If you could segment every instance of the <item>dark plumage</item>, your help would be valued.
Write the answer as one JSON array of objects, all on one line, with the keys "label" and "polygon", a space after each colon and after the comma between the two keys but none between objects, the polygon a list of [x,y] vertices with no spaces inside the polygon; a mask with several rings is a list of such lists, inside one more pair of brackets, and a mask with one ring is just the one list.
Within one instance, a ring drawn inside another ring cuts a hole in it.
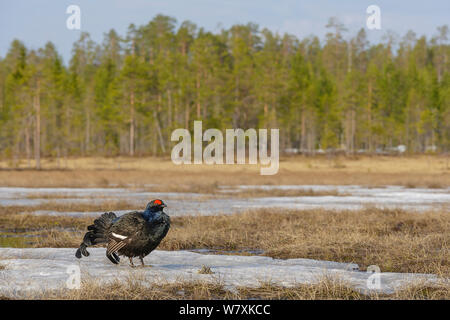
[{"label": "dark plumage", "polygon": [[166,206],[162,200],[156,199],[147,204],[145,211],[141,212],[138,211],[130,212],[118,217],[112,212],[105,213],[95,220],[93,225],[87,227],[88,231],[85,235],[83,241],[80,246],[75,255],[78,259],[83,256],[89,256],[89,252],[85,249],[89,246],[103,243],[107,243],[107,250],[106,254],[109,260],[114,264],[118,264],[120,260],[119,255],[121,255],[129,257],[131,265],[134,266],[132,258],[139,257],[143,266],[144,265],[143,258],[155,249],[166,235],[170,227],[170,217],[162,211]]}]

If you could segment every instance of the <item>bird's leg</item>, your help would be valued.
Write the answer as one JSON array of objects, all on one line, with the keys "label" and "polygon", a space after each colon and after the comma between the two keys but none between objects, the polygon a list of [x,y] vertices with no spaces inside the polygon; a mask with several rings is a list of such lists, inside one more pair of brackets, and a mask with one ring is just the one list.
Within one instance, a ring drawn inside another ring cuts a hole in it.
[{"label": "bird's leg", "polygon": [[135,266],[133,262],[132,257],[129,257],[130,263],[132,267],[136,267]]},{"label": "bird's leg", "polygon": [[145,265],[144,262],[143,258],[141,255],[139,258],[141,262],[143,268],[144,267],[152,267],[152,265]]}]

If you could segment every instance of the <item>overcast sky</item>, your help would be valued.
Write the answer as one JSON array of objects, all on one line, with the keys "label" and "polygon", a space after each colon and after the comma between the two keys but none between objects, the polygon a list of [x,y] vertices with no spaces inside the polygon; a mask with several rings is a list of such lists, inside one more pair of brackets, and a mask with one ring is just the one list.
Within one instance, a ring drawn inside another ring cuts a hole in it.
[{"label": "overcast sky", "polygon": [[[410,29],[416,32],[419,36],[424,35],[430,37],[436,34],[436,28],[450,22],[450,0],[440,0],[420,1],[380,0],[376,1],[356,0],[276,0],[223,0],[219,1],[207,0],[124,0],[70,0],[0,0],[0,56],[4,57],[12,40],[16,38],[24,42],[27,47],[35,49],[41,47],[48,41],[52,41],[67,63],[70,56],[73,42],[77,40],[81,31],[88,31],[94,41],[101,42],[104,33],[113,27],[119,34],[124,35],[130,22],[138,25],[145,24],[159,13],[177,18],[178,24],[187,19],[210,31],[216,32],[223,27],[227,28],[234,24],[244,24],[252,22],[280,33],[288,32],[300,38],[313,34],[323,39],[326,32],[325,26],[329,17],[335,16],[346,25],[349,31],[347,36],[353,35],[361,28],[366,28],[371,42],[377,42],[387,30],[392,30],[402,36]],[[366,26],[366,7],[375,4],[381,8],[381,30],[368,30]],[[65,11],[70,4],[78,5],[81,10],[81,30],[68,30],[65,22],[69,16]]]}]

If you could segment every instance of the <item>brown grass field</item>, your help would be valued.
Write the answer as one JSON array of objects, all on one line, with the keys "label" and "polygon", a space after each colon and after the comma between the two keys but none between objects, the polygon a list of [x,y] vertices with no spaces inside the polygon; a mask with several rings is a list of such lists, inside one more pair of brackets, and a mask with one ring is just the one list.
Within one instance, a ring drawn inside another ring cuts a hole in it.
[{"label": "brown grass field", "polygon": [[[256,250],[263,255],[281,259],[294,258],[309,258],[359,264],[362,271],[369,265],[378,265],[383,272],[406,272],[431,273],[450,278],[450,216],[442,207],[422,214],[401,210],[385,210],[369,208],[356,211],[316,210],[276,212],[269,210],[257,210],[225,216],[207,216],[173,217],[171,230],[158,249],[167,250],[211,249],[211,253],[251,255]],[[411,157],[360,157],[356,158],[290,157],[281,159],[279,173],[273,176],[260,176],[258,167],[249,165],[221,166],[194,165],[174,166],[169,159],[145,158],[87,158],[62,160],[59,169],[56,161],[43,160],[43,171],[27,169],[24,160],[18,168],[9,168],[7,162],[0,162],[0,186],[47,187],[137,187],[159,192],[172,191],[205,193],[205,197],[219,197],[218,186],[237,185],[329,184],[334,185],[358,184],[371,187],[390,185],[437,188],[450,186],[450,168],[449,157],[424,155]],[[126,283],[100,284],[94,281],[83,282],[82,290],[42,292],[39,297],[45,299],[247,299],[251,298],[276,299],[450,299],[450,284],[432,288],[416,285],[390,295],[364,295],[335,280],[324,279],[320,283],[287,288],[264,284],[257,288],[239,288],[234,292],[227,291],[220,283],[183,282],[149,287],[142,286],[132,279]],[[33,235],[25,240],[0,237],[0,246],[63,247],[75,248],[79,245],[87,225],[92,223],[93,218],[83,218],[56,216],[37,216],[25,213],[37,210],[74,211],[110,211],[128,209],[131,204],[120,200],[97,204],[64,204],[50,203],[33,207],[0,207],[0,232]],[[307,190],[275,191],[277,196],[328,195]],[[235,196],[244,197],[268,196],[267,192],[248,188]],[[340,195],[335,191],[326,191],[331,195]],[[41,198],[38,192],[30,197]],[[151,254],[147,259],[151,264]]]},{"label": "brown grass field", "polygon": [[[450,215],[445,212],[412,213],[400,210],[368,209],[357,211],[345,211],[339,212],[323,210],[276,212],[268,210],[259,210],[226,216],[173,217],[171,230],[158,249],[171,250],[210,248],[214,253],[228,254],[227,253],[248,255],[253,250],[263,250],[263,255],[281,259],[296,258],[309,258],[359,264],[363,270],[369,265],[376,264],[385,272],[402,272],[433,273],[450,278]],[[92,223],[93,218],[41,216],[18,214],[23,208],[0,208],[0,229],[12,232],[26,232],[37,237],[27,246],[38,247],[77,247],[81,241],[87,225]]]},{"label": "brown grass field", "polygon": [[[326,278],[320,279],[317,284],[299,285],[291,287],[280,287],[266,282],[257,287],[238,287],[233,291],[229,291],[219,282],[215,283],[198,281],[192,282],[163,283],[158,285],[146,286],[137,279],[130,278],[126,281],[114,281],[103,285],[94,279],[83,281],[80,290],[50,290],[32,294],[28,298],[32,299],[85,300],[182,300],[200,300],[261,299],[318,300],[404,300],[447,299],[450,295],[450,285],[445,285],[433,287],[418,284],[407,287],[390,295],[373,293],[365,294],[352,289],[343,281]],[[9,298],[0,296],[0,300]]]},{"label": "brown grass field", "polygon": [[340,157],[286,157],[280,159],[280,169],[276,175],[268,176],[259,175],[259,165],[174,165],[169,158],[81,158],[62,160],[58,168],[57,161],[49,159],[42,160],[43,170],[38,171],[26,168],[27,161],[21,161],[17,168],[13,168],[6,162],[0,162],[0,186],[42,187],[100,187],[157,184],[158,190],[171,191],[183,191],[187,189],[201,192],[217,185],[244,185],[323,184],[338,185],[357,184],[369,186],[400,185],[411,187],[427,187],[434,188],[450,186],[450,156],[432,156],[420,155],[422,156],[398,157],[388,156],[368,157],[369,156],[348,158]]}]

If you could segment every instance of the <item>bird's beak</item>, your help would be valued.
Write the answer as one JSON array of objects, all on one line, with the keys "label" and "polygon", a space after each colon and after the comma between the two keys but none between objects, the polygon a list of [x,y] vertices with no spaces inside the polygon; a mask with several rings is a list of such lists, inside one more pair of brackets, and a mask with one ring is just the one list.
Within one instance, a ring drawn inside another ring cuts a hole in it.
[{"label": "bird's beak", "polygon": [[168,206],[165,204],[160,205],[164,208]]}]

